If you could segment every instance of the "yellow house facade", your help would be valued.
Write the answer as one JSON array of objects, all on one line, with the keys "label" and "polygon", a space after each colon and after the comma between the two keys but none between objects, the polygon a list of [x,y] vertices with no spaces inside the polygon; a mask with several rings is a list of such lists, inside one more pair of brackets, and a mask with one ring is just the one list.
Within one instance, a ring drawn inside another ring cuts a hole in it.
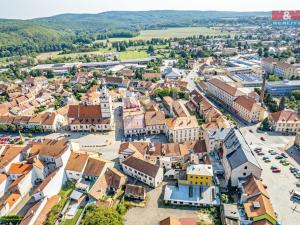
[{"label": "yellow house facade", "polygon": [[186,174],[186,179],[179,179],[179,183],[182,184],[200,185],[205,186],[211,186],[212,182],[213,172],[212,165],[200,164],[196,165],[190,165],[187,167]]}]

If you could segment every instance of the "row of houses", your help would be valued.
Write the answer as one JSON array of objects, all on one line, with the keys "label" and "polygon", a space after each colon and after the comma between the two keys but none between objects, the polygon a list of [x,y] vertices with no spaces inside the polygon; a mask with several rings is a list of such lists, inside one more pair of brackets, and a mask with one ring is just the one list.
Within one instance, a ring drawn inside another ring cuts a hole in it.
[{"label": "row of houses", "polygon": [[284,79],[291,79],[294,75],[294,77],[299,76],[299,75],[296,70],[296,67],[293,65],[286,62],[280,61],[277,59],[270,57],[269,57],[261,60],[261,65],[264,71],[268,74],[273,74],[277,76],[281,77]]},{"label": "row of houses", "polygon": [[265,110],[256,100],[251,94],[247,95],[241,91],[237,88],[226,83],[216,78],[213,78],[207,82],[208,87],[207,90],[211,96],[225,104],[231,111],[235,113],[244,120],[250,123],[256,123],[262,121],[265,117]]},{"label": "row of houses", "polygon": [[45,112],[43,113],[35,114],[31,116],[0,116],[0,124],[3,125],[9,126],[10,125],[15,125],[17,129],[21,127],[26,130],[26,129],[30,130],[33,128],[40,128],[40,131],[47,132],[54,132],[58,130],[66,124],[65,117],[55,112]]},{"label": "row of houses", "polygon": [[195,116],[182,116],[170,118],[166,118],[165,113],[161,111],[154,109],[149,110],[151,111],[145,111],[144,107],[140,103],[136,96],[128,96],[123,99],[123,115],[124,135],[128,137],[150,134],[156,134],[163,133],[166,135],[170,142],[176,142],[180,143],[186,141],[197,140],[199,135],[199,126],[197,120]]}]

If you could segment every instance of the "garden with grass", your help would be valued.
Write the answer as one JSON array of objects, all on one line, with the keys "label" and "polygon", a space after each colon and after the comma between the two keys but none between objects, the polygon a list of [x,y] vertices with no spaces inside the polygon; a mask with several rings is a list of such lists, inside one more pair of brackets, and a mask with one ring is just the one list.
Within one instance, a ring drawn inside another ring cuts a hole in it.
[{"label": "garden with grass", "polygon": [[48,216],[46,221],[42,224],[45,225],[53,225],[59,218],[59,216],[61,212],[65,206],[68,201],[68,199],[75,187],[75,186],[72,182],[68,181],[67,181],[63,188],[61,190],[59,194],[59,195],[61,198],[61,199],[51,210],[51,211]]}]

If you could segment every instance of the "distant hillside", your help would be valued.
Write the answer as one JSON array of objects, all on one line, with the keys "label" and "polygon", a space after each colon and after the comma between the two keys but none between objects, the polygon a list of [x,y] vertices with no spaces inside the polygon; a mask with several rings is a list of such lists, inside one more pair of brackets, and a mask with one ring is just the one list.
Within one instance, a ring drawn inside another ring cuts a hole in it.
[{"label": "distant hillside", "polygon": [[[136,12],[114,11],[97,14],[64,14],[45,18],[41,18],[29,20],[12,20],[0,19],[0,57],[15,55],[21,55],[33,52],[43,52],[60,50],[64,48],[70,48],[73,44],[80,43],[89,43],[90,40],[103,39],[111,37],[130,37],[137,36],[139,31],[145,29],[156,29],[168,27],[176,27],[195,26],[212,25],[213,23],[223,21],[223,18],[239,18],[239,21],[252,24],[251,18],[256,17],[266,17],[271,14],[268,12],[230,12],[208,11],[140,11]],[[225,23],[231,23],[227,19]]]}]

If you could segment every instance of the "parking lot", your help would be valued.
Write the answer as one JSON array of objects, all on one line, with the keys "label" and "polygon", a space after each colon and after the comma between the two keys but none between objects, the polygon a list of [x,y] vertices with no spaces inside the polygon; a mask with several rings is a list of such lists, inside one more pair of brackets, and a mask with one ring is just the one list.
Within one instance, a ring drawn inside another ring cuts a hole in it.
[{"label": "parking lot", "polygon": [[[270,135],[263,133],[249,132],[249,129],[243,128],[241,130],[246,140],[250,146],[253,151],[256,148],[262,148],[261,155],[254,153],[257,159],[263,170],[262,175],[263,182],[267,185],[267,190],[270,196],[274,209],[278,216],[278,220],[280,224],[285,225],[293,225],[299,224],[300,218],[300,206],[299,202],[292,198],[291,199],[290,191],[295,190],[300,190],[300,188],[296,187],[296,184],[300,179],[297,179],[291,172],[289,168],[294,167],[300,169],[299,164],[292,158],[287,154],[286,161],[292,164],[284,166],[283,163],[279,162],[283,159],[275,159],[275,157],[279,155],[283,152],[293,144],[291,136],[280,136]],[[276,171],[272,172],[271,167],[273,166],[280,170],[280,172]],[[262,160],[267,156],[271,162],[264,162],[269,160]],[[261,135],[265,137],[265,142],[260,139]],[[278,154],[268,152],[272,150]]]}]

